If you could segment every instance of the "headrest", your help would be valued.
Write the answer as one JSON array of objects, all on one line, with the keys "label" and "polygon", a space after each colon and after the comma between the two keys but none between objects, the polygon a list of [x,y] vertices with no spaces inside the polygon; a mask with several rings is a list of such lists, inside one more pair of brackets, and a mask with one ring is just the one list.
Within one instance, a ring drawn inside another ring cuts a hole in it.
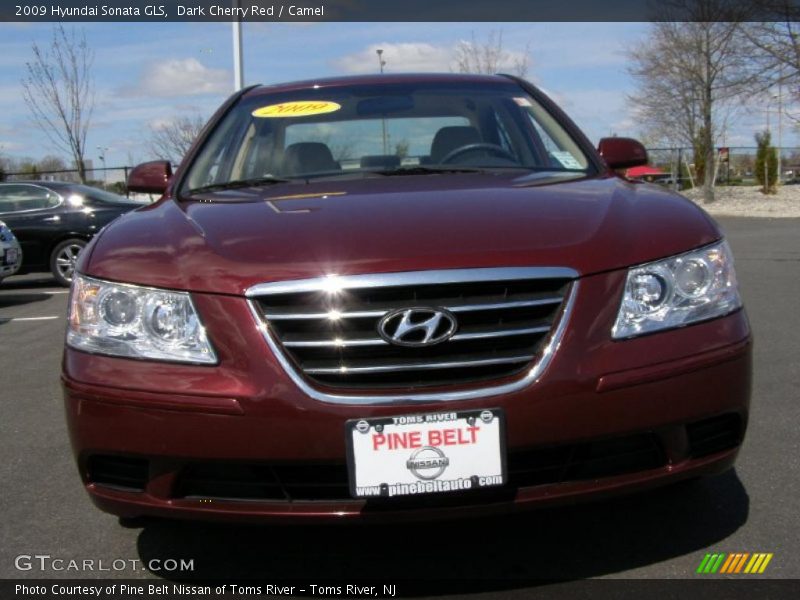
[{"label": "headrest", "polygon": [[284,174],[289,175],[295,175],[319,172],[340,170],[340,166],[334,159],[330,150],[326,144],[318,142],[302,142],[289,145],[285,150],[284,155]]}]

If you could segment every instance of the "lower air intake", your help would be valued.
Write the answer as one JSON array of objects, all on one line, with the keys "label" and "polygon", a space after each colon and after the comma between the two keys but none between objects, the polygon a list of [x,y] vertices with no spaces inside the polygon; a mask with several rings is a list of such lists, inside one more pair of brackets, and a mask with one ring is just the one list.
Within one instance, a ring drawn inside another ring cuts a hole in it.
[{"label": "lower air intake", "polygon": [[149,463],[146,459],[108,455],[94,455],[88,459],[88,480],[97,485],[128,491],[144,491],[148,481],[149,473]]}]

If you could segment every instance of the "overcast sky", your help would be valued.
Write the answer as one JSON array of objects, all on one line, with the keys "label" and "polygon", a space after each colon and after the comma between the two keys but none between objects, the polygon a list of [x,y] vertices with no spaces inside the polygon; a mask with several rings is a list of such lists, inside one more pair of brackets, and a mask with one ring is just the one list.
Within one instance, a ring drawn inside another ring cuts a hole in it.
[{"label": "overcast sky", "polygon": [[[387,72],[451,71],[455,45],[474,36],[483,41],[491,30],[503,30],[505,49],[512,52],[530,51],[531,66],[527,77],[556,99],[593,141],[610,134],[638,136],[642,131],[632,119],[624,96],[633,89],[626,68],[626,50],[645,38],[649,26],[638,23],[375,23],[317,23],[299,24],[248,23],[243,26],[245,83],[269,83],[343,74],[377,72],[376,48],[383,48]],[[119,166],[150,159],[146,143],[148,129],[182,114],[200,113],[207,117],[233,91],[231,25],[227,23],[92,23],[83,25],[89,44],[95,51],[96,109],[87,145],[89,158],[97,164],[98,146],[108,147],[107,166]],[[47,44],[51,35],[51,24],[0,24],[0,154],[36,158],[57,153],[42,132],[35,128],[22,98],[20,82],[31,54],[31,43]],[[728,145],[753,145],[753,131],[764,127],[765,115],[763,108],[746,111],[733,125],[726,140]],[[784,128],[784,146],[797,144],[796,134]]]}]

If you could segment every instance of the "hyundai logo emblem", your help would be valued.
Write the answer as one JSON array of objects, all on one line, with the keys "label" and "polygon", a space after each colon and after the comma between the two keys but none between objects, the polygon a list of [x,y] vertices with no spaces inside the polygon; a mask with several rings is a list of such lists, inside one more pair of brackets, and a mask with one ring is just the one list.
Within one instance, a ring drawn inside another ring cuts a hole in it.
[{"label": "hyundai logo emblem", "polygon": [[409,347],[421,347],[430,346],[441,343],[451,338],[457,329],[457,322],[454,316],[447,310],[440,308],[417,307],[398,309],[390,312],[383,316],[378,325],[378,332],[383,339],[392,344]]}]

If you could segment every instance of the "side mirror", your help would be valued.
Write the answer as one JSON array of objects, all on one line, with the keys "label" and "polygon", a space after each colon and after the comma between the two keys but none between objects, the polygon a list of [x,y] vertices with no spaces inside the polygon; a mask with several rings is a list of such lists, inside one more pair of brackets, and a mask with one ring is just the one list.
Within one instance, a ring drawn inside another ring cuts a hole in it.
[{"label": "side mirror", "polygon": [[641,143],[631,138],[613,137],[601,139],[598,146],[598,151],[610,168],[614,170],[627,168],[644,165],[648,163],[647,151]]},{"label": "side mirror", "polygon": [[172,175],[172,169],[171,164],[167,161],[160,160],[140,164],[133,168],[128,177],[127,186],[129,191],[145,193],[154,193],[163,194],[167,188],[167,184]]}]

